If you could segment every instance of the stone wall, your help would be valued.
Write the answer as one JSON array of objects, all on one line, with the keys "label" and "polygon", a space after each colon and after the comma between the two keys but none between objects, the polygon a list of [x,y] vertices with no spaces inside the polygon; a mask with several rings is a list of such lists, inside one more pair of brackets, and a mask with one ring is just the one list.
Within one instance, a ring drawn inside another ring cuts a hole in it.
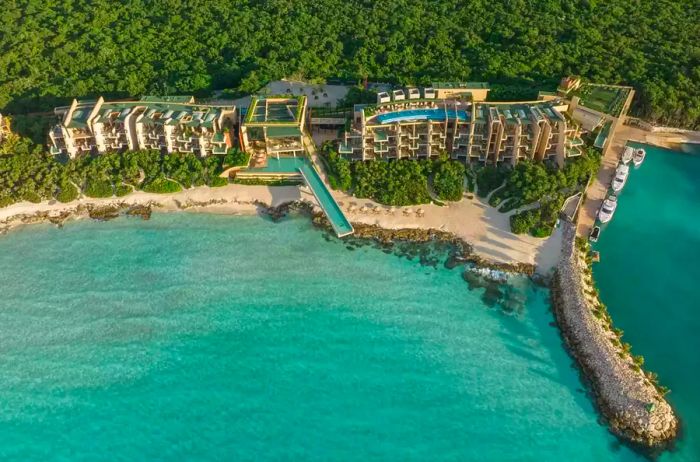
[{"label": "stone wall", "polygon": [[552,288],[553,305],[556,317],[566,343],[590,383],[601,413],[605,417],[612,432],[634,443],[651,448],[665,447],[677,436],[679,423],[672,408],[642,370],[634,364],[630,355],[615,344],[616,335],[605,321],[594,316],[592,302],[585,292],[583,276],[586,265],[581,259],[575,241],[575,225],[565,221],[563,249],[560,262],[557,268]]}]

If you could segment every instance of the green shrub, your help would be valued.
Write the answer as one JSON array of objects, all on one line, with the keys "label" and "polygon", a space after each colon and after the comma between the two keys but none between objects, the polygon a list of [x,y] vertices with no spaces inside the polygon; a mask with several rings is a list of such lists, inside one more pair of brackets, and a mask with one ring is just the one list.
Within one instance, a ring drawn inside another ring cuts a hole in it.
[{"label": "green shrub", "polygon": [[40,195],[33,191],[28,191],[23,194],[22,199],[33,203],[40,203],[42,199]]},{"label": "green shrub", "polygon": [[247,166],[251,156],[247,153],[236,148],[230,148],[224,158],[223,164],[229,167],[238,166]]},{"label": "green shrub", "polygon": [[331,188],[338,190],[349,190],[352,185],[352,175],[350,162],[334,150],[331,143],[325,143],[322,150],[323,156],[327,163],[328,169],[328,178]]},{"label": "green shrub", "polygon": [[56,196],[57,200],[63,203],[67,203],[76,200],[79,196],[79,190],[70,182],[66,181],[60,184],[60,190]]},{"label": "green shrub", "polygon": [[457,201],[461,200],[464,192],[464,187],[465,169],[464,165],[460,162],[449,160],[440,160],[434,168],[433,187],[434,191],[440,199],[452,201]]},{"label": "green shrub", "polygon": [[96,198],[102,198],[111,197],[113,194],[113,189],[112,185],[108,180],[92,179],[88,179],[88,181],[85,190],[85,195],[89,197]]},{"label": "green shrub", "polygon": [[537,209],[525,211],[511,215],[510,219],[511,231],[517,234],[522,234],[529,233],[531,229],[535,226],[539,219],[539,210]]},{"label": "green shrub", "polygon": [[476,172],[477,195],[480,197],[486,197],[491,192],[503,184],[506,178],[508,171],[506,168],[493,166],[494,165],[488,165],[481,168]]},{"label": "green shrub", "polygon": [[144,186],[143,189],[144,191],[154,193],[173,193],[178,192],[182,190],[180,184],[172,180],[162,177],[158,177]]},{"label": "green shrub", "polygon": [[5,207],[10,205],[16,202],[14,198],[8,195],[0,195],[0,207]]},{"label": "green shrub", "polygon": [[539,226],[532,229],[531,235],[535,237],[542,238],[548,237],[551,235],[552,231],[552,227],[544,226]]},{"label": "green shrub", "polygon": [[353,180],[354,194],[361,198],[371,198],[383,204],[401,206],[421,204],[425,204],[431,201],[428,189],[428,174],[432,165],[431,161],[400,160],[392,162],[378,160],[376,161],[356,162],[352,164],[353,170]]},{"label": "green shrub", "polygon": [[212,178],[211,178],[209,182],[209,186],[212,187],[220,187],[225,186],[229,183],[227,178],[216,176]]},{"label": "green shrub", "polygon": [[121,184],[117,185],[115,189],[115,192],[116,196],[121,197],[125,196],[131,193],[133,188],[129,185],[121,183]]}]

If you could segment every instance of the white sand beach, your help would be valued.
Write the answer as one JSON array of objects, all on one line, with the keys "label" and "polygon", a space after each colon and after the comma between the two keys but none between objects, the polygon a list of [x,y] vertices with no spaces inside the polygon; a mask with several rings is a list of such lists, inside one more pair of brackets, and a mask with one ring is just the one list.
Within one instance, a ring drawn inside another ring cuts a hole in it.
[{"label": "white sand beach", "polygon": [[[366,199],[358,199],[341,192],[333,192],[351,222],[377,225],[387,228],[430,228],[450,232],[470,243],[479,256],[497,263],[528,263],[537,265],[539,273],[547,273],[556,263],[559,255],[561,239],[558,229],[550,239],[540,239],[512,234],[509,230],[509,218],[477,198],[463,200],[443,206],[429,205],[391,208]],[[297,200],[316,202],[308,187],[286,186],[271,187],[230,184],[219,188],[198,187],[171,194],[159,194],[137,191],[124,197],[99,199],[85,198],[66,204],[55,201],[36,203],[22,202],[0,209],[0,223],[9,228],[21,225],[23,217],[45,212],[52,216],[75,210],[79,205],[91,204],[101,206],[121,203],[131,205],[158,204],[157,211],[172,211],[181,210],[228,214],[255,214],[260,203],[273,206]],[[346,212],[353,202],[355,211]],[[373,210],[379,206],[379,213]],[[422,214],[416,213],[421,208]]]},{"label": "white sand beach", "polygon": [[390,207],[379,204],[367,199],[358,199],[343,193],[334,192],[334,196],[350,221],[356,223],[372,224],[391,229],[412,228],[426,228],[450,232],[473,245],[474,251],[482,257],[497,263],[527,263],[536,265],[538,273],[547,274],[557,263],[560,255],[561,243],[561,230],[557,228],[550,238],[545,239],[537,238],[527,235],[516,235],[511,232],[509,218],[513,212],[505,214],[490,206],[482,199],[466,194],[462,201],[447,203],[443,206],[431,204],[407,207]]}]

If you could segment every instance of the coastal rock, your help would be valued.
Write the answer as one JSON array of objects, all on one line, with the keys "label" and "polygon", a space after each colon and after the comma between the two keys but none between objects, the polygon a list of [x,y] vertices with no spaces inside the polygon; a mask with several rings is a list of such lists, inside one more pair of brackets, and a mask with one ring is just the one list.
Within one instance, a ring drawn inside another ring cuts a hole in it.
[{"label": "coastal rock", "polygon": [[149,220],[151,216],[152,212],[152,207],[149,205],[145,205],[135,204],[128,208],[126,212],[126,216],[136,216],[141,218],[144,220]]},{"label": "coastal rock", "polygon": [[110,204],[112,205],[98,206],[92,206],[88,207],[88,216],[93,219],[101,221],[107,221],[118,217],[120,213],[124,206],[121,204]]},{"label": "coastal rock", "polygon": [[294,212],[310,215],[313,213],[313,205],[306,201],[295,201],[283,203],[277,206],[270,206],[259,202],[255,204],[258,205],[260,213],[269,217],[274,221],[278,221],[286,217],[289,213]]},{"label": "coastal rock", "polygon": [[[353,223],[354,233],[351,239],[360,239],[373,241],[385,246],[393,247],[397,244],[404,243],[423,243],[434,242],[448,244],[451,248],[449,256],[443,265],[450,270],[460,265],[469,264],[481,268],[508,273],[515,273],[534,277],[536,268],[534,264],[522,263],[498,263],[485,259],[474,253],[472,245],[451,233],[445,231],[434,229],[408,228],[395,229],[385,228],[375,225],[360,223]],[[320,212],[314,212],[312,216],[312,223],[317,227],[332,233],[332,228],[326,217]]]}]

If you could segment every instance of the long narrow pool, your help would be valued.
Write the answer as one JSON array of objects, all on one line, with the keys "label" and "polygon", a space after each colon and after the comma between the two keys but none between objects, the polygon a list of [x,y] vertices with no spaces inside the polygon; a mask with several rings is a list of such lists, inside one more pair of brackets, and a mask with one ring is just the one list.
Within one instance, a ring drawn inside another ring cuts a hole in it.
[{"label": "long narrow pool", "polygon": [[446,110],[438,108],[433,109],[418,109],[397,111],[378,115],[376,120],[380,123],[390,123],[413,120],[423,120],[442,121],[456,118],[462,120],[466,120],[468,117],[466,111],[462,110]]},{"label": "long narrow pool", "polygon": [[298,168],[329,220],[338,237],[346,236],[353,233],[354,229],[343,213],[339,206],[326,187],[317,171],[312,166],[305,162]]}]

